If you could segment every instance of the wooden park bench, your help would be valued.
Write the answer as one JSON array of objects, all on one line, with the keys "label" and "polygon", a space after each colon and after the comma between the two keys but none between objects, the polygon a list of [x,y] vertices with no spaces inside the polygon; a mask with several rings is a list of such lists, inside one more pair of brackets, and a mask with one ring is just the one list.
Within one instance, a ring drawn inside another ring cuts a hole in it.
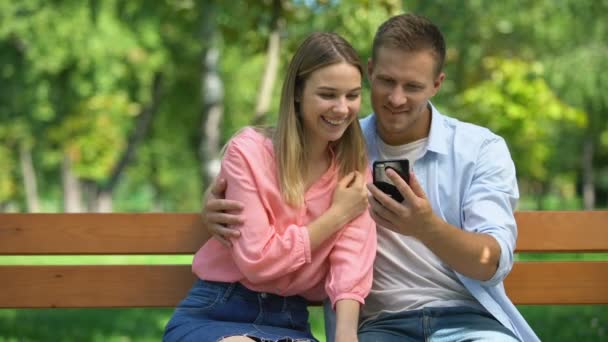
[{"label": "wooden park bench", "polygon": [[[162,255],[193,254],[206,238],[197,214],[0,214],[0,255],[115,255],[158,254]],[[194,279],[189,265],[0,265],[0,308],[173,307],[185,296]],[[506,281],[507,292],[515,304],[608,304],[608,261],[517,261]],[[548,253],[577,252],[594,253],[608,251],[608,211],[532,211],[516,213],[519,230],[517,252]]]}]

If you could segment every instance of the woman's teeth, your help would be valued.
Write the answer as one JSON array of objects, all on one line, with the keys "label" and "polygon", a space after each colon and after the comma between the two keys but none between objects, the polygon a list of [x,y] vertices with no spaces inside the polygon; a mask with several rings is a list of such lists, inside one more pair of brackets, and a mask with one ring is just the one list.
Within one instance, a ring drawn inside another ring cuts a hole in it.
[{"label": "woman's teeth", "polygon": [[344,119],[335,119],[337,120],[326,118],[327,117],[322,117],[324,121],[325,121],[330,124],[333,125],[337,126],[342,124],[346,121],[345,117]]}]

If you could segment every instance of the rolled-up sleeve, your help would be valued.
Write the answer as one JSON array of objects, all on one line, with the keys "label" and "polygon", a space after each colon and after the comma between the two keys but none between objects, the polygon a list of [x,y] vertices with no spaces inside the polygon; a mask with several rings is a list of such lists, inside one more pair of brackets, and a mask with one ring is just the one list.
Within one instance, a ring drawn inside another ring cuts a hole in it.
[{"label": "rolled-up sleeve", "polygon": [[220,176],[226,179],[227,183],[226,198],[240,201],[245,205],[241,215],[244,219],[244,223],[233,227],[240,231],[241,236],[232,240],[232,254],[236,265],[246,278],[253,283],[260,283],[273,280],[296,270],[306,264],[311,262],[311,254],[310,241],[307,228],[303,226],[291,225],[284,227],[277,227],[270,221],[269,210],[265,205],[260,196],[261,190],[256,179],[256,173],[268,168],[263,159],[255,149],[261,148],[251,141],[243,141],[236,137],[227,147],[222,163]]},{"label": "rolled-up sleeve", "polygon": [[486,281],[479,281],[482,286],[493,286],[503,281],[510,271],[514,260],[514,252],[517,235],[517,229],[514,212],[519,196],[515,168],[508,148],[504,140],[496,135],[482,144],[471,185],[463,203],[464,223],[463,228],[468,231],[487,234],[495,238],[501,250],[497,269],[492,278]]},{"label": "rolled-up sleeve", "polygon": [[[368,211],[366,211],[351,222],[342,230],[334,247],[330,255],[330,270],[326,281],[325,288],[334,309],[337,301],[344,299],[352,299],[364,304],[364,300],[371,290],[373,271],[373,266],[376,254],[377,243],[376,226]],[[367,175],[369,179],[372,175]]]}]

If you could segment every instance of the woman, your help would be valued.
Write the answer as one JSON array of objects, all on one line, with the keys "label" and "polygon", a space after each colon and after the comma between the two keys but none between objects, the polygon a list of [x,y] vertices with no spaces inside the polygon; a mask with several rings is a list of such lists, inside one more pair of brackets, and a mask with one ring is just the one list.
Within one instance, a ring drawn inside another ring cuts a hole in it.
[{"label": "woman", "polygon": [[319,301],[329,296],[337,315],[337,341],[355,341],[359,309],[370,289],[376,244],[375,226],[368,212],[366,183],[369,179],[364,141],[357,118],[360,109],[362,69],[357,53],[344,39],[334,33],[312,33],[299,47],[290,63],[283,85],[277,129],[259,130],[247,127],[230,140],[225,150],[220,177],[227,180],[226,198],[241,200],[246,206],[242,213],[243,223],[237,227],[242,236],[227,246],[214,239],[210,240],[195,254],[192,270],[199,278],[186,298],[179,304],[166,328],[164,341],[315,341],[308,324],[307,300]]}]

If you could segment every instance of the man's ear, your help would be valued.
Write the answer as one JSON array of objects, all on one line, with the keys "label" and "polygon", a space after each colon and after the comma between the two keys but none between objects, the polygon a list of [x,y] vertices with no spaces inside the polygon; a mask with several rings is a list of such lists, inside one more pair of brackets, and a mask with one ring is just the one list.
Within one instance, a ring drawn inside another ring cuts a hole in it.
[{"label": "man's ear", "polygon": [[369,57],[367,64],[367,74],[368,80],[372,81],[371,80],[371,78],[373,71],[374,64],[372,59],[370,58]]},{"label": "man's ear", "polygon": [[444,72],[440,72],[440,73],[436,78],[434,81],[433,86],[434,90],[433,95],[435,95],[439,90],[445,78],[445,74]]}]

